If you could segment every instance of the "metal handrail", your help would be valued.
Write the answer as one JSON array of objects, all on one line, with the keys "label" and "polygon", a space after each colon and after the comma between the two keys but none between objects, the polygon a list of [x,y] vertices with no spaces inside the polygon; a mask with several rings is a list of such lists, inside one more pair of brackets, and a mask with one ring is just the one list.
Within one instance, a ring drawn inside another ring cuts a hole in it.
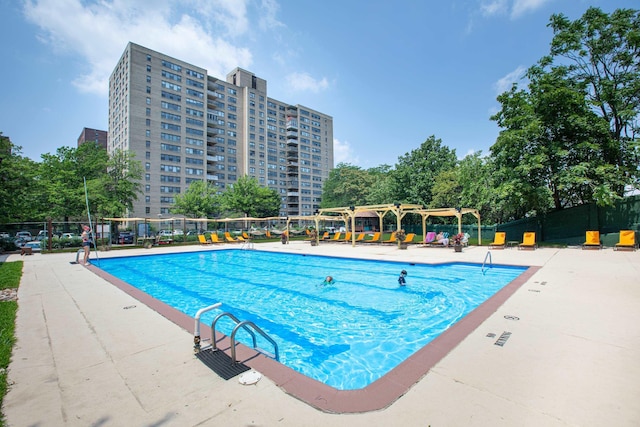
[{"label": "metal handrail", "polygon": [[[236,357],[236,353],[235,336],[239,328],[244,328],[242,329],[248,330],[247,326],[251,326],[253,328],[259,333],[274,346],[275,354],[275,360],[279,362],[279,352],[277,344],[272,338],[256,325],[252,322],[247,320],[239,323],[233,330],[231,336],[231,352],[232,362],[235,363],[237,362]],[[255,335],[252,334],[254,338],[253,341],[253,348],[261,353],[273,358],[272,355],[258,349],[256,344]]]},{"label": "metal handrail", "polygon": [[[212,343],[212,347],[213,351],[217,351],[217,347],[215,325],[220,318],[224,317],[228,317],[232,319],[237,325],[241,325],[243,323],[236,317],[232,314],[228,312],[224,312],[215,317],[211,325]],[[245,329],[252,337],[254,349],[257,345],[256,336],[248,327],[244,326],[243,329]],[[239,326],[235,326],[233,331],[235,331]],[[232,344],[232,350],[234,347],[232,342]]]},{"label": "metal handrail", "polygon": [[209,306],[201,309],[197,312],[195,317],[194,336],[194,352],[197,353],[199,352],[201,348],[200,325],[200,318],[205,312],[210,311],[217,308],[223,303],[219,302]]},{"label": "metal handrail", "polygon": [[485,265],[486,263],[488,257],[489,259],[489,267],[491,268],[493,267],[492,262],[492,256],[490,251],[488,251],[484,259],[482,266],[482,272],[484,275],[485,271]]}]

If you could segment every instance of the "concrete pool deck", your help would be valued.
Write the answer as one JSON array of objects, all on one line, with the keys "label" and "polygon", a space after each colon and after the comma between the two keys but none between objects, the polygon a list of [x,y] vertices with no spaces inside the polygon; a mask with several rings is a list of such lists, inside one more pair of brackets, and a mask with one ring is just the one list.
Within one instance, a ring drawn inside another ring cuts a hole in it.
[{"label": "concrete pool deck", "polygon": [[[533,251],[491,250],[493,263],[536,266],[540,267],[519,289],[402,396],[384,409],[359,414],[334,414],[321,411],[287,394],[266,376],[250,387],[221,379],[193,356],[191,330],[185,330],[82,266],[70,264],[76,254],[8,256],[6,261],[25,260],[24,271],[18,294],[17,340],[9,370],[10,389],[2,408],[9,426],[144,426],[275,426],[371,426],[375,425],[436,426],[544,426],[637,425],[640,412],[640,252],[544,248]],[[400,252],[395,246],[328,244],[312,247],[307,242],[293,242],[287,246],[279,243],[256,244],[256,249],[417,262],[464,261],[482,263],[488,248],[471,247],[458,254],[449,249],[412,247]],[[100,257],[181,251],[214,250],[222,245],[215,248],[198,246],[101,252]],[[495,344],[500,336],[509,336],[502,346]]]}]

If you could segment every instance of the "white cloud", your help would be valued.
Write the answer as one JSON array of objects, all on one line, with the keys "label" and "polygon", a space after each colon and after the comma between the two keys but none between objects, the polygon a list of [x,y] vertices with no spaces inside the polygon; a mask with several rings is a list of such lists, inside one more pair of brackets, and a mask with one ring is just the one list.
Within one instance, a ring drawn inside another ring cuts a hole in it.
[{"label": "white cloud", "polygon": [[334,139],[334,166],[340,163],[349,163],[353,165],[358,165],[359,159],[354,153],[354,151],[351,145],[347,140],[343,142],[335,138]]},{"label": "white cloud", "polygon": [[262,30],[272,30],[281,28],[286,26],[283,23],[276,19],[277,13],[280,7],[276,0],[261,0],[261,12],[259,20],[259,25]]},{"label": "white cloud", "polygon": [[481,15],[486,17],[502,15],[507,15],[512,19],[516,19],[529,12],[533,12],[553,0],[483,0],[480,5],[480,11]]},{"label": "white cloud", "polygon": [[295,91],[309,91],[315,93],[317,93],[329,87],[328,79],[324,78],[320,80],[315,79],[307,73],[292,73],[284,77],[289,87]]},{"label": "white cloud", "polygon": [[511,18],[514,19],[519,17],[528,12],[532,12],[540,8],[551,0],[515,0],[512,9],[511,14]]},{"label": "white cloud", "polygon": [[483,1],[480,7],[482,16],[491,16],[503,14],[507,14],[508,6],[507,0],[492,0],[490,1]]},{"label": "white cloud", "polygon": [[[245,0],[193,0],[189,1],[171,0],[139,0],[132,2],[125,0],[105,0],[98,2],[90,2],[79,0],[27,0],[24,5],[25,17],[40,28],[40,40],[49,45],[54,52],[79,58],[78,62],[86,64],[74,79],[74,83],[81,91],[106,95],[108,91],[108,78],[129,41],[142,45],[207,69],[210,74],[223,77],[236,66],[247,68],[252,64],[252,54],[248,48],[235,45],[220,37],[220,27],[235,35],[243,34],[248,29]],[[200,20],[200,16],[211,17],[207,20]],[[184,5],[195,7],[191,12]]]},{"label": "white cloud", "polygon": [[524,75],[526,68],[522,66],[518,66],[515,70],[502,77],[498,81],[494,83],[494,88],[497,95],[505,92],[510,90],[513,84],[519,81]]}]

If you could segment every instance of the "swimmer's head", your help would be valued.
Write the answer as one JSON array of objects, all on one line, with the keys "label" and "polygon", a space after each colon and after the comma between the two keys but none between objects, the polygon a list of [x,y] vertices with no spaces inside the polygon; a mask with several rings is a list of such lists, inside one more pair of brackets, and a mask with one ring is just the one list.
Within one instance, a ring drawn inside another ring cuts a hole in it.
[{"label": "swimmer's head", "polygon": [[401,272],[402,277],[403,276],[406,276],[407,275],[407,271],[403,269]]},{"label": "swimmer's head", "polygon": [[329,283],[333,281],[333,280],[332,276],[327,276],[325,280],[325,282]]}]

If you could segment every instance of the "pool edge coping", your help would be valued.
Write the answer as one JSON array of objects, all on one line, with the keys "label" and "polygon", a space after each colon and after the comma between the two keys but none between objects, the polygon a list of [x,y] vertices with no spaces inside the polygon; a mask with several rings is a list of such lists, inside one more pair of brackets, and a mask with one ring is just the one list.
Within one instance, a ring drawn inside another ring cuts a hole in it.
[{"label": "pool edge coping", "polygon": [[[542,267],[538,266],[527,266],[521,274],[429,343],[417,351],[386,374],[362,389],[352,390],[339,390],[304,375],[241,344],[236,349],[238,360],[263,374],[289,395],[323,412],[341,414],[370,412],[387,408],[405,394],[439,362],[473,332]],[[194,333],[195,323],[193,318],[166,304],[93,265],[88,265],[88,269],[98,276],[139,301],[190,333]],[[230,353],[230,343],[228,337],[222,335],[217,344],[221,350]],[[211,340],[210,325],[200,324],[202,341]]]}]

